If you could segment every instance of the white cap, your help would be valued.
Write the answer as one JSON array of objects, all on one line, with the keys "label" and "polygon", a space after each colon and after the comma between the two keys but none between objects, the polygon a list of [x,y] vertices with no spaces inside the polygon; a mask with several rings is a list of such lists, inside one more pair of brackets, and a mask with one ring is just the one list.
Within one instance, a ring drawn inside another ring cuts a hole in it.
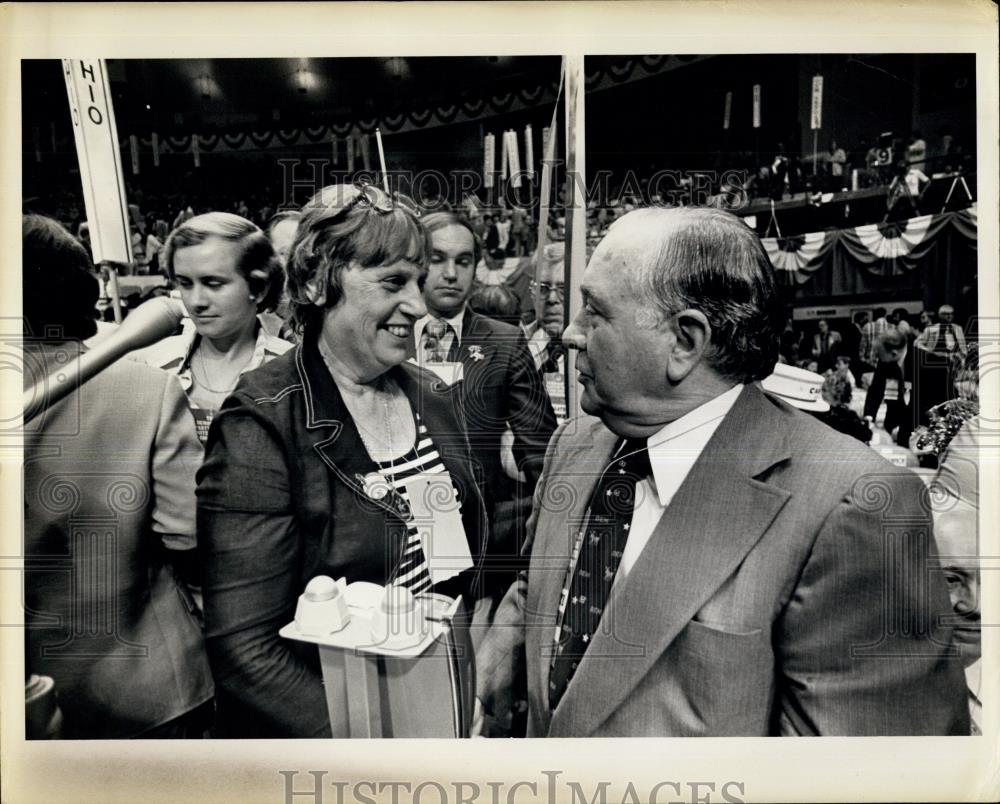
[{"label": "white cap", "polygon": [[812,412],[825,412],[829,410],[829,404],[822,399],[821,392],[824,378],[819,374],[786,364],[778,363],[773,373],[760,382],[764,390],[780,398],[796,408]]}]

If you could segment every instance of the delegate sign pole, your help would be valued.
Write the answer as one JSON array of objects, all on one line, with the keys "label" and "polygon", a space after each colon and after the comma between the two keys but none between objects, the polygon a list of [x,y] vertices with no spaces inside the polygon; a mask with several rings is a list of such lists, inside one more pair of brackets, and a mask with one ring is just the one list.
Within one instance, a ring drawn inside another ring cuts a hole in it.
[{"label": "delegate sign pole", "polygon": [[105,61],[101,59],[64,59],[62,63],[73,124],[74,134],[94,263],[107,267],[109,290],[113,300],[115,319],[120,323],[122,319],[115,264],[129,264],[133,261],[129,223],[130,217],[125,195],[122,167],[112,100]]}]

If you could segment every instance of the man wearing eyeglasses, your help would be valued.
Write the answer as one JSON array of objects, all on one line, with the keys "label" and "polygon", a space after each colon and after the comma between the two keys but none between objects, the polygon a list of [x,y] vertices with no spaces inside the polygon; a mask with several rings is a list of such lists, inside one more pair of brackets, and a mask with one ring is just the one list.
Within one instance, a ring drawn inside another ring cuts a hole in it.
[{"label": "man wearing eyeglasses", "polygon": [[564,243],[559,242],[546,245],[543,255],[536,254],[534,258],[539,262],[535,277],[530,286],[535,316],[530,324],[522,325],[535,366],[542,376],[553,407],[560,422],[566,419],[565,384],[565,351],[561,337],[565,325],[563,300],[564,296]]}]

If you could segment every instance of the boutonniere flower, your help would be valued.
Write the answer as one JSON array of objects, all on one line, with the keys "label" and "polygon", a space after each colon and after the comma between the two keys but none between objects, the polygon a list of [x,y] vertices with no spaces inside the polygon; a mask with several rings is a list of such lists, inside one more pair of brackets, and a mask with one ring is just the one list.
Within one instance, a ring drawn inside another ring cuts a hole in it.
[{"label": "boutonniere flower", "polygon": [[377,501],[389,506],[405,521],[411,518],[411,510],[405,499],[393,489],[389,481],[385,476],[377,472],[373,472],[362,476],[356,473],[356,478],[361,482],[364,494],[370,499]]},{"label": "boutonniere flower", "polygon": [[485,358],[481,346],[477,345],[470,345],[468,348],[470,358],[476,362],[480,361]]}]

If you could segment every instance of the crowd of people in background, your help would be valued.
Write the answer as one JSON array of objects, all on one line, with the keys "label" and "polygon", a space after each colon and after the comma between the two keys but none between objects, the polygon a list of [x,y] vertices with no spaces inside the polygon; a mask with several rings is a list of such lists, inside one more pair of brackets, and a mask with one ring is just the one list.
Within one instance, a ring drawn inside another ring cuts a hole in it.
[{"label": "crowd of people in background", "polygon": [[[876,421],[898,446],[913,449],[922,465],[933,465],[948,441],[941,434],[946,430],[953,434],[964,421],[978,413],[978,383],[971,380],[978,375],[978,350],[976,344],[967,342],[962,326],[955,322],[955,308],[944,303],[935,310],[925,309],[914,315],[903,307],[857,311],[835,331],[826,318],[805,326],[788,318],[781,339],[780,361],[824,376],[828,381],[823,393],[832,406],[843,408],[837,417],[845,421],[844,430],[868,442]],[[863,400],[849,416],[846,409],[855,391],[863,392]]]},{"label": "crowd of people in background", "polygon": [[[183,622],[202,626],[214,681],[213,728],[204,661],[181,702],[144,720],[109,725],[115,736],[193,736],[212,728],[223,736],[329,736],[319,666],[277,637],[305,583],[317,572],[469,598],[471,621],[488,624],[527,566],[521,551],[550,438],[566,420],[567,346],[582,350],[592,335],[578,320],[565,330],[565,217],[554,209],[541,250],[533,217],[520,207],[485,208],[473,203],[427,213],[413,201],[370,185],[333,185],[294,211],[237,200],[216,211],[184,200],[178,209],[133,203],[133,264],[122,271],[165,276],[149,294],[177,294],[187,315],[179,332],[132,357],[171,376],[165,390],[188,462],[203,455],[195,532],[194,470],[175,478],[192,507],[187,517],[159,528],[165,551],[154,568],[191,603]],[[819,319],[814,327],[776,318],[759,350],[806,373],[824,407],[802,406],[821,422],[866,444],[880,431],[915,454],[922,466],[934,466],[957,433],[978,414],[978,353],[947,303],[913,316],[904,308],[859,311],[849,320]],[[404,466],[451,473],[468,542],[469,564],[435,586],[413,528],[403,545],[365,544],[357,524],[339,514],[368,499],[366,532],[381,532],[407,509]],[[53,221],[26,220],[25,242],[46,232],[35,271],[25,273],[41,295],[47,258],[77,283],[91,273],[87,223],[78,222],[75,239]],[[639,210],[645,199],[634,196],[588,210],[590,249],[617,236],[644,215],[685,210]],[[759,271],[770,266],[756,236],[735,217],[719,210],[690,210],[716,234],[742,243]],[[86,679],[63,677],[69,734],[87,734],[87,716],[108,702],[87,702]],[[462,417],[427,402],[418,391],[428,371],[462,384]],[[328,450],[321,431],[329,422],[349,422],[349,437]],[[96,294],[80,296],[65,320],[97,316]],[[347,483],[326,488],[330,464],[346,470]],[[585,354],[588,361],[608,358],[599,337]],[[474,589],[473,579],[485,566],[492,581]],[[58,307],[35,322],[62,323]],[[391,572],[383,564],[395,548],[403,551]],[[720,338],[733,322],[712,319]],[[676,356],[678,377],[688,377],[685,358]],[[584,317],[600,317],[589,294]],[[324,533],[319,547],[306,533]],[[762,380],[752,373],[738,387]]]},{"label": "crowd of people in background", "polygon": [[[844,382],[824,393],[835,412],[827,417],[860,438],[877,422],[896,444],[915,450],[923,464],[932,463],[941,446],[926,433],[940,431],[940,421],[968,411],[969,405],[942,405],[958,395],[934,360],[945,359],[953,371],[962,371],[966,361],[976,359],[966,348],[962,327],[954,323],[954,307],[946,305],[912,314],[904,308],[857,311],[850,321],[837,322],[837,331],[823,318],[807,328],[789,318],[781,339],[780,361]],[[468,300],[471,308],[501,322],[530,326],[535,316],[535,301],[530,287],[537,265],[534,254],[539,225],[527,209],[518,205],[487,207],[469,198],[454,210],[467,224],[481,246],[475,289]],[[176,283],[165,245],[171,234],[185,229],[192,218],[205,216],[200,207],[180,199],[177,206],[145,212],[133,203],[133,265],[119,267],[120,272],[162,276]],[[226,212],[212,214],[242,219],[265,230],[280,261],[286,259],[300,216],[299,211],[236,199]],[[645,204],[642,194],[629,194],[604,204],[592,200],[587,209],[587,256],[615,221]],[[948,133],[936,149],[928,149],[919,132],[913,132],[907,143],[908,169],[927,169],[926,161],[964,158],[960,147]],[[287,308],[259,310],[266,333],[281,343],[297,340],[287,321]],[[545,239],[561,248],[566,236],[566,214],[558,204],[550,211]],[[124,299],[125,313],[149,297],[166,293],[166,288],[155,286]],[[829,177],[844,175],[835,142],[823,169]],[[77,225],[78,240],[89,246],[89,229],[85,220]],[[108,299],[99,303],[105,322],[113,319]],[[787,172],[779,172],[785,191],[795,190]],[[451,210],[453,205],[435,198],[434,209]],[[945,346],[936,342],[940,328],[945,327]],[[877,149],[864,151],[869,163]],[[776,163],[786,159],[779,153]]]},{"label": "crowd of people in background", "polygon": [[[696,174],[677,173],[667,185],[650,186],[652,175],[611,182],[588,201],[586,229],[589,249],[606,235],[611,224],[628,212],[646,205],[696,205],[707,202],[731,209],[763,199],[778,200],[881,186],[888,188],[891,206],[918,214],[920,194],[932,175],[966,173],[974,169],[974,155],[945,127],[929,144],[919,130],[905,137],[889,135],[862,139],[848,147],[832,138],[816,155],[800,156],[780,142],[767,153],[747,151],[719,155],[699,168],[715,178],[704,187]],[[159,259],[168,234],[194,215],[212,211],[228,211],[265,229],[281,211],[291,209],[276,187],[226,193],[206,187],[144,192],[139,184],[129,188],[133,264],[123,269],[139,275],[164,273]],[[405,188],[424,208],[465,210],[484,246],[487,261],[529,255],[538,239],[537,206],[510,200],[484,207],[480,201],[421,197],[420,188]],[[54,217],[86,243],[90,235],[82,208],[71,191],[56,187],[33,207]],[[546,240],[565,240],[567,220],[565,188],[558,191],[548,215]]]}]

